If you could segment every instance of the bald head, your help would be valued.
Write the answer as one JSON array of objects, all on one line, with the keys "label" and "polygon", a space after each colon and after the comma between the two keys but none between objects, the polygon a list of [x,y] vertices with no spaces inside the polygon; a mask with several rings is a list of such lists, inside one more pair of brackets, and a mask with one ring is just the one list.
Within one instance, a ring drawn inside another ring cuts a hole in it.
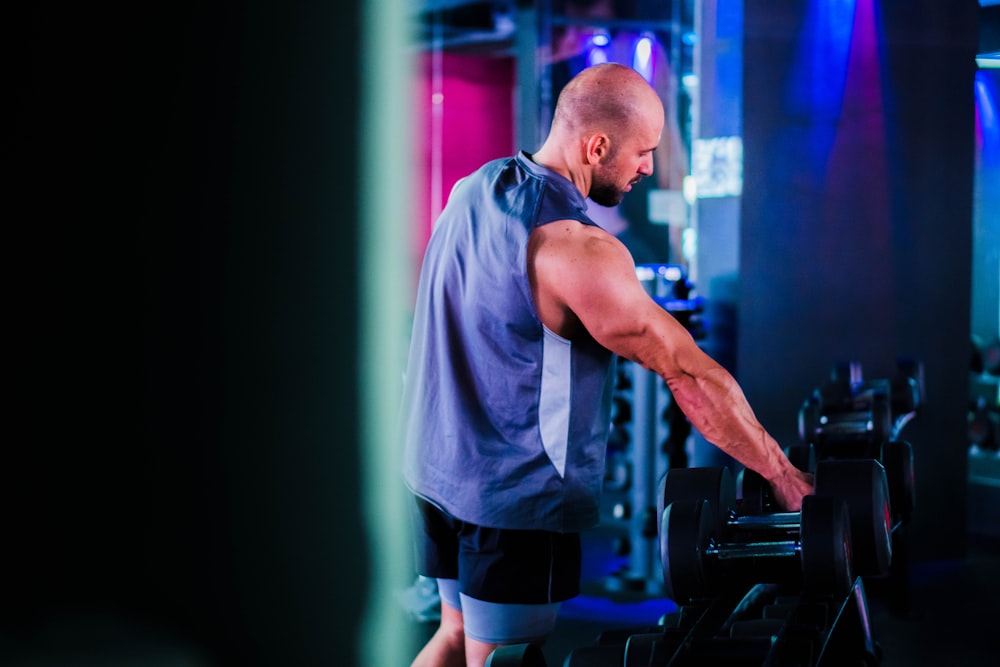
[{"label": "bald head", "polygon": [[658,113],[662,115],[662,105],[654,89],[632,68],[614,63],[606,63],[587,68],[574,77],[563,89],[558,98],[552,125],[553,131],[574,134],[598,131],[613,134],[615,129],[628,129],[634,121],[649,119],[649,115]]},{"label": "bald head", "polygon": [[664,119],[664,108],[654,89],[634,70],[624,65],[607,63],[587,68],[566,84],[559,96],[550,132],[542,146],[532,157],[535,162],[571,180],[581,193],[603,206],[613,206],[643,178],[653,174],[653,151],[660,145]]}]

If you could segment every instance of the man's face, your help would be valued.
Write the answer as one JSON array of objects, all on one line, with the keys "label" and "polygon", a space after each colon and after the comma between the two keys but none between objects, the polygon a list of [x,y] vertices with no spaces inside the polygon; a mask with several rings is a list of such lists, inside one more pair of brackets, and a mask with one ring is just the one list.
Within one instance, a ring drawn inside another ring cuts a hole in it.
[{"label": "man's face", "polygon": [[612,162],[604,163],[595,171],[589,195],[591,199],[601,205],[611,207],[619,204],[623,200],[625,193],[630,191],[635,184],[642,179],[643,175],[630,170],[620,168],[613,160]]},{"label": "man's face", "polygon": [[620,179],[615,166],[615,160],[613,156],[598,165],[594,172],[589,195],[590,199],[603,206],[610,207],[618,205],[623,199],[625,191],[619,184]]},{"label": "man's face", "polygon": [[597,166],[594,171],[589,196],[592,200],[601,205],[610,207],[619,204],[627,192],[644,177],[653,174],[653,159],[652,152],[658,142],[658,133],[655,142],[646,139],[646,143],[642,143],[642,138],[630,137],[621,144],[613,144],[609,153]]}]

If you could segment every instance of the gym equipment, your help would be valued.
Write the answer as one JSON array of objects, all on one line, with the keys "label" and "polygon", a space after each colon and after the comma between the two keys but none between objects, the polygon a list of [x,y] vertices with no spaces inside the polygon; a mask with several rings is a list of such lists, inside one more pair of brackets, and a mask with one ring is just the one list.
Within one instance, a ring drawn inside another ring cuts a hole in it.
[{"label": "gym equipment", "polygon": [[807,471],[813,471],[817,462],[828,459],[873,458],[881,462],[885,469],[888,483],[893,528],[909,522],[916,501],[912,445],[900,439],[901,431],[923,408],[923,368],[921,362],[901,356],[896,363],[896,374],[890,379],[863,380],[860,362],[849,362],[836,364],[829,378],[811,393],[799,410],[799,432],[801,443],[787,448],[786,453],[794,466]]},{"label": "gym equipment", "polygon": [[[854,570],[860,576],[884,576],[892,563],[891,534],[893,529],[891,495],[889,477],[882,463],[873,459],[829,459],[817,463],[814,476],[815,495],[830,496],[844,500],[848,507],[854,551]],[[779,512],[770,485],[758,474],[751,470],[742,470],[739,478],[742,511],[753,514]]]},{"label": "gym equipment", "polygon": [[[909,522],[916,502],[916,489],[912,446],[909,442],[900,440],[891,440],[878,447],[869,447],[870,453],[882,464],[886,474],[894,531],[898,524]],[[798,469],[808,472],[815,472],[817,460],[814,446],[810,444],[788,446],[785,451],[791,463]],[[828,459],[838,458],[836,451],[828,452]]]},{"label": "gym equipment", "polygon": [[[804,444],[812,444],[821,449],[836,448],[841,454],[860,457],[874,456],[866,447],[879,445],[886,440],[898,438],[903,428],[918,414],[923,404],[923,368],[921,363],[908,358],[898,358],[896,364],[896,373],[892,378],[863,380],[860,362],[846,362],[835,365],[830,376],[807,397],[799,411],[799,437]],[[818,451],[817,456],[821,459],[825,454]]]},{"label": "gym equipment", "polygon": [[880,459],[886,472],[894,531],[899,525],[909,523],[916,503],[916,487],[912,446],[909,442],[898,440],[891,440],[882,446],[882,451]]},{"label": "gym equipment", "polygon": [[524,643],[498,647],[492,651],[485,662],[483,667],[546,667],[546,662],[540,648],[536,644]]},{"label": "gym equipment", "polygon": [[835,498],[810,496],[804,499],[801,512],[793,513],[734,517],[727,522],[718,540],[711,524],[707,501],[680,500],[670,504],[663,515],[663,566],[668,597],[678,602],[704,599],[725,588],[755,582],[800,583],[804,590],[844,594],[852,583],[850,535],[849,521],[845,503]]},{"label": "gym equipment", "polygon": [[816,390],[805,401],[799,412],[799,433],[801,441],[821,449],[827,449],[832,445],[841,454],[857,457],[872,456],[871,448],[888,439],[893,430],[888,381],[871,382],[855,396],[846,399],[839,395],[833,402],[820,390]]},{"label": "gym equipment", "polygon": [[774,512],[769,498],[770,488],[757,474],[744,472],[742,500],[730,502],[733,493],[729,474],[715,469],[682,469],[669,471],[661,485],[664,509],[661,518],[660,549],[666,595],[679,603],[713,596],[728,587],[763,582],[776,582],[800,585],[805,590],[843,593],[851,584],[855,568],[859,574],[884,575],[891,561],[888,489],[883,467],[875,460],[821,461],[816,470],[816,495],[804,498],[802,512]]},{"label": "gym equipment", "polygon": [[830,460],[818,462],[815,476],[815,495],[820,496],[831,496],[844,499],[850,515],[852,540],[854,547],[854,564],[859,575],[883,576],[888,573],[892,557],[891,540],[892,525],[888,481],[883,467],[877,460]]},{"label": "gym equipment", "polygon": [[863,581],[858,577],[844,595],[790,594],[786,587],[775,584],[757,584],[728,592],[708,600],[681,606],[658,627],[639,628],[616,642],[576,648],[566,658],[563,667],[673,667],[722,664],[761,667],[838,667],[844,665],[878,665],[882,653],[872,634]]},{"label": "gym equipment", "polygon": [[[871,442],[865,448],[868,454],[877,458],[884,467],[888,490],[891,521],[891,543],[892,557],[888,573],[873,589],[876,594],[886,595],[888,606],[893,615],[905,616],[909,607],[909,538],[904,527],[910,523],[916,502],[916,486],[914,474],[913,448],[908,441],[891,439],[883,443]],[[819,459],[812,443],[789,446],[786,452],[794,466],[807,471],[815,470]],[[832,443],[823,450],[827,460],[842,456],[855,454],[856,447],[838,447],[836,443]]]},{"label": "gym equipment", "polygon": [[665,510],[673,501],[682,499],[693,500],[704,499],[709,501],[710,525],[718,525],[724,518],[723,514],[736,504],[736,485],[729,468],[724,467],[701,467],[672,469],[660,478],[657,495],[657,516],[662,519]]}]

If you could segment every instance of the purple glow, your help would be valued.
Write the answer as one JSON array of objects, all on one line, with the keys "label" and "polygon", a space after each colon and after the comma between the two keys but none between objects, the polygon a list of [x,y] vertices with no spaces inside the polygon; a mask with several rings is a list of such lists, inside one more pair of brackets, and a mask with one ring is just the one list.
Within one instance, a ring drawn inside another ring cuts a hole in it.
[{"label": "purple glow", "polygon": [[608,62],[608,57],[606,52],[603,48],[593,47],[588,51],[587,58],[587,65],[588,67]]},{"label": "purple glow", "polygon": [[[875,0],[856,0],[855,9],[846,69],[844,90],[839,113],[839,126],[830,152],[825,191],[839,194],[827,209],[830,226],[836,227],[836,220],[844,216],[861,216],[868,219],[886,221],[890,219],[888,183],[887,149],[878,21]],[[888,252],[890,227],[873,226],[869,240],[873,248]],[[842,196],[850,191],[851,197]]]}]

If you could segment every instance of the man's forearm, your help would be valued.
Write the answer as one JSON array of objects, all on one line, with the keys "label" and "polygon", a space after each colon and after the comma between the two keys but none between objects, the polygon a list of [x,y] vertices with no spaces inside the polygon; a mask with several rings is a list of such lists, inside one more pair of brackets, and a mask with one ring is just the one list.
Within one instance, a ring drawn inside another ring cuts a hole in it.
[{"label": "man's forearm", "polygon": [[721,365],[702,372],[697,376],[687,374],[672,378],[665,378],[673,396],[692,424],[707,440],[740,463],[762,475],[765,479],[774,480],[788,473],[786,469],[790,464],[776,441],[767,432],[756,418],[742,391],[732,376]]}]

